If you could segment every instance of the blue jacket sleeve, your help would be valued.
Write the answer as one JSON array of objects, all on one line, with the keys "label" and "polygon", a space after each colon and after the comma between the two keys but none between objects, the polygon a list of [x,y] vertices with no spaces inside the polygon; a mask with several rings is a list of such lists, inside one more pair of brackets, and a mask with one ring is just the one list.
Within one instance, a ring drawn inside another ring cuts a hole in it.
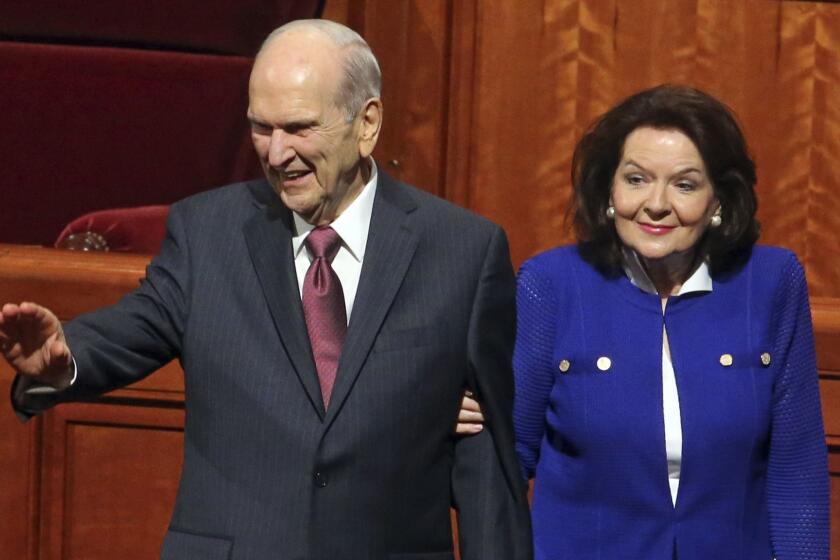
[{"label": "blue jacket sleeve", "polygon": [[514,410],[514,423],[516,442],[516,449],[525,478],[533,477],[539,460],[540,448],[545,430],[547,408],[549,403],[549,396],[555,380],[555,368],[553,356],[556,334],[557,295],[550,280],[534,260],[525,263],[520,270],[517,282],[517,333],[514,354],[515,393]]},{"label": "blue jacket sleeve", "polygon": [[829,486],[827,457],[821,411],[815,351],[806,283],[803,268],[791,253],[775,296],[773,314],[774,349],[773,358],[781,360],[774,388],[767,481],[767,497],[772,543],[775,557],[781,559],[829,559]]}]

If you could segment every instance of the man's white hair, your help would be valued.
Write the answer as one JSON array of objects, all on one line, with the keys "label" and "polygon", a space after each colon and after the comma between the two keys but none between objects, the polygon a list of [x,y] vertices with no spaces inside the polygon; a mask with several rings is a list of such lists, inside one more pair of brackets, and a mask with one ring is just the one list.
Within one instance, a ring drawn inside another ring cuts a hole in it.
[{"label": "man's white hair", "polygon": [[286,32],[296,29],[312,29],[322,33],[342,52],[344,77],[338,89],[336,103],[339,108],[343,111],[348,122],[352,121],[363,108],[367,100],[381,97],[381,73],[378,62],[368,44],[358,33],[343,25],[329,20],[315,19],[307,20],[296,20],[285,24],[272,31],[263,42],[257,54],[258,57],[268,45]]}]

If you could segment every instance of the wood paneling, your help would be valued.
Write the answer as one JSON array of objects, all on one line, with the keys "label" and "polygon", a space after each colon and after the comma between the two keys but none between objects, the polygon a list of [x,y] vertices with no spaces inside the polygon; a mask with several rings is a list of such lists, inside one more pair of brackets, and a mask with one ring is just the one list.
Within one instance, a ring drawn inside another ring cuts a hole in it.
[{"label": "wood paneling", "polygon": [[[0,557],[27,560],[36,560],[38,534],[41,454],[41,419],[36,419],[24,425],[17,418],[6,400],[0,404],[0,469],[0,553]],[[14,373],[4,360],[0,360],[0,398],[7,399]]]},{"label": "wood paneling", "polygon": [[[10,406],[0,407],[0,511],[0,557],[33,560],[145,559],[157,557],[174,502],[182,457],[183,399],[182,370],[172,362],[153,375],[132,386],[109,393],[96,402],[62,405],[24,424],[16,418]],[[60,318],[67,319],[114,302],[137,285],[148,262],[148,256],[72,252],[34,247],[0,245],[0,302],[28,300],[48,304]],[[0,366],[0,394],[9,395],[13,373],[4,361]]]},{"label": "wood paneling", "polygon": [[137,255],[101,253],[89,253],[81,257],[74,251],[54,251],[34,246],[0,245],[0,302],[32,301],[36,295],[38,303],[51,309],[62,321],[91,310],[114,303],[124,294],[138,285],[150,257]]},{"label": "wood paneling", "polygon": [[153,406],[146,401],[142,406],[103,404],[75,404],[60,406],[45,415],[42,502],[40,524],[40,558],[47,560],[104,560],[157,557],[168,525],[175,499],[182,460],[183,434],[183,409]]},{"label": "wood paneling", "polygon": [[831,525],[831,539],[832,547],[830,559],[835,560],[840,559],[840,550],[838,550],[838,543],[840,543],[840,522],[836,522],[840,519],[840,447],[833,446],[829,448],[829,468],[831,480],[831,518],[833,522]]}]

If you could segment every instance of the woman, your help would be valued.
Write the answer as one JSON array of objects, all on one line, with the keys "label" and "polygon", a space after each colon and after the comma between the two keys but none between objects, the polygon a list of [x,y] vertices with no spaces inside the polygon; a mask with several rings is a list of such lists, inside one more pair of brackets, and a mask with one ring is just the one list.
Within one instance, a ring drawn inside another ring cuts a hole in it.
[{"label": "woman", "polygon": [[518,329],[514,365],[517,389],[514,418],[519,456],[525,476],[535,478],[532,510],[537,559],[723,560],[828,559],[828,476],[812,332],[804,273],[794,254],[781,248],[754,246],[759,230],[755,217],[755,172],[743,136],[729,110],[709,95],[687,87],[661,86],[633,95],[601,117],[578,143],[573,159],[574,218],[579,244],[542,253],[523,264],[518,277]]}]

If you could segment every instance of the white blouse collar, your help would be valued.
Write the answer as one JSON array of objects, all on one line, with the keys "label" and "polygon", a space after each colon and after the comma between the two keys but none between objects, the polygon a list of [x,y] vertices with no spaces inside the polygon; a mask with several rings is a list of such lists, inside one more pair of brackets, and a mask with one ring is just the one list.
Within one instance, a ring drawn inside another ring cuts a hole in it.
[{"label": "white blouse collar", "polygon": [[[622,249],[623,259],[623,268],[625,273],[633,285],[648,293],[654,294],[658,293],[652,281],[647,274],[636,252],[631,249],[625,247]],[[708,263],[704,260],[683,284],[676,295],[682,295],[694,292],[709,292],[713,291],[713,283],[709,271]]]}]

